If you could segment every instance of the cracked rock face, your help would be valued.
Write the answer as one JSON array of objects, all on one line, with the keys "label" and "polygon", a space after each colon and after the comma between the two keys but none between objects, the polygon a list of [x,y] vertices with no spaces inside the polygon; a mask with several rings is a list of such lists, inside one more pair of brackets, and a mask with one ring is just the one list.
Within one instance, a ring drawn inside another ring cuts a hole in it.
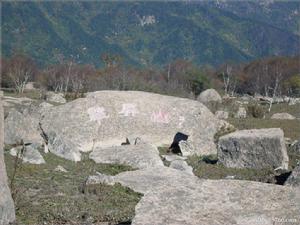
[{"label": "cracked rock face", "polygon": [[270,129],[261,129],[245,130],[237,131],[221,137],[218,144],[218,156],[219,162],[227,167],[238,168],[253,168],[258,169],[267,168],[271,168],[275,169],[279,167],[283,169],[288,169],[288,157],[284,139],[284,135],[282,130],[278,128],[272,128]]},{"label": "cracked rock face", "polygon": [[[102,148],[121,145],[128,136],[139,137],[146,142],[159,146],[167,144],[170,145],[176,132],[181,132],[189,136],[189,141],[195,146],[194,150],[196,154],[216,154],[216,147],[214,143],[214,135],[217,131],[220,122],[204,105],[199,102],[187,99],[173,97],[150,93],[133,91],[100,91],[87,94],[87,97],[76,100],[60,106],[54,107],[43,115],[42,124],[42,128],[49,139],[49,150],[54,153],[59,152],[61,156],[67,155],[66,158],[73,160],[80,158],[80,151],[84,152],[91,151],[95,145]],[[72,143],[72,148],[68,148],[68,143]]]},{"label": "cracked rock face", "polygon": [[10,191],[8,186],[7,179],[6,169],[4,161],[4,155],[3,151],[4,143],[4,121],[3,104],[2,97],[3,93],[1,91],[0,94],[0,224],[5,225],[6,225],[15,220],[15,212],[13,200],[12,200]]},{"label": "cracked rock face", "polygon": [[102,174],[89,177],[88,184],[103,183],[111,185],[117,183],[130,188],[137,192],[144,193],[143,197],[136,207],[135,212],[135,216],[132,222],[133,225],[192,225],[199,224],[208,225],[215,224],[258,225],[262,224],[273,225],[275,221],[287,218],[297,223],[300,219],[300,192],[295,188],[256,182],[236,180],[208,180],[200,179],[193,175],[168,167],[158,167],[140,170],[124,172],[114,176],[109,176]]},{"label": "cracked rock face", "polygon": [[300,221],[300,193],[298,190],[277,185],[273,185],[255,182],[232,180],[203,180],[197,186],[178,186],[174,189],[173,187],[161,189],[157,189],[147,192],[136,207],[136,214],[132,222],[133,225],[193,225],[197,224],[206,225],[221,225],[225,224],[246,225],[273,225],[277,221],[288,218],[296,224]]},{"label": "cracked rock face", "polygon": [[4,136],[4,140],[5,144],[20,144],[22,140],[25,143],[31,143],[43,145],[42,144],[44,141],[40,134],[39,127],[39,118],[35,117],[28,113],[22,113],[15,110],[11,110],[13,111],[10,111],[7,117],[4,122],[5,132]]}]

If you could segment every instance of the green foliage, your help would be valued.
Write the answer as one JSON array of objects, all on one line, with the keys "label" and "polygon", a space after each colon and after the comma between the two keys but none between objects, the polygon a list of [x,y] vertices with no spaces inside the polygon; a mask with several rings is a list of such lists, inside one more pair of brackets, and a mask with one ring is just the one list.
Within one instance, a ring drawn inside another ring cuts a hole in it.
[{"label": "green foliage", "polygon": [[[269,9],[264,11],[259,3],[236,2],[228,3],[222,7],[216,7],[215,1],[193,2],[92,2],[6,2],[2,4],[3,9],[2,34],[2,48],[5,56],[11,55],[13,48],[21,48],[30,55],[40,64],[57,63],[60,55],[85,63],[100,64],[99,56],[105,53],[118,54],[124,59],[124,63],[139,65],[163,65],[178,58],[190,59],[199,64],[219,64],[229,61],[244,61],[263,56],[276,54],[291,55],[299,52],[298,29],[298,18],[292,14],[298,6],[293,2],[277,3],[270,4]],[[142,17],[154,16],[156,21],[152,24],[142,24]],[[249,15],[245,16],[245,10]]]}]

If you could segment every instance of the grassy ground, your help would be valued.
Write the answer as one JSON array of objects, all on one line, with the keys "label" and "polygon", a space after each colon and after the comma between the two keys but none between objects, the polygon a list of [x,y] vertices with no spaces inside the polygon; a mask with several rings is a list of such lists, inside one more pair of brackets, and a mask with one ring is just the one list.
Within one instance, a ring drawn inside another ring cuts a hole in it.
[{"label": "grassy ground", "polygon": [[[124,171],[131,170],[129,166],[118,165],[96,164],[92,161],[87,159],[76,163],[60,158],[50,153],[44,156],[46,163],[45,165],[32,165],[24,163],[17,170],[12,191],[15,201],[18,224],[92,224],[100,224],[100,222],[106,221],[110,224],[117,224],[121,222],[131,221],[134,215],[134,209],[141,197],[141,195],[119,185],[110,186],[106,185],[95,185],[86,187],[85,182],[88,176],[95,174],[95,171],[111,175]],[[9,180],[11,181],[15,163],[15,158],[6,153],[5,158]],[[66,173],[53,171],[59,165],[63,166],[68,172]]]}]

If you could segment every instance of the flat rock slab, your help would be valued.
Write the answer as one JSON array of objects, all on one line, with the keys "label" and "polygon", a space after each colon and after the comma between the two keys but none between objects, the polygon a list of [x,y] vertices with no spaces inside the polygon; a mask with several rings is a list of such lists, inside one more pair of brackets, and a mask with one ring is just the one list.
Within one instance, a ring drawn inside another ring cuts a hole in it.
[{"label": "flat rock slab", "polygon": [[150,167],[163,166],[163,163],[159,155],[159,151],[155,146],[148,144],[139,144],[137,145],[125,145],[106,148],[95,148],[89,157],[97,163],[123,164],[128,165],[134,168],[141,169]]},{"label": "flat rock slab", "polygon": [[167,189],[173,187],[185,185],[183,186],[197,186],[199,180],[196,176],[188,174],[179,170],[167,167],[163,167],[159,166],[161,167],[156,167],[139,170],[123,172],[114,176],[108,176],[103,174],[99,174],[94,176],[89,176],[87,184],[105,183],[110,184],[119,183],[134,190],[135,191],[141,193],[145,193],[153,190],[157,188],[162,189],[166,188]]},{"label": "flat rock slab", "polygon": [[269,129],[261,129],[245,130],[237,131],[221,137],[218,144],[218,156],[219,162],[227,167],[236,168],[253,168],[257,169],[268,168],[276,168],[280,167],[283,169],[288,169],[288,157],[284,139],[284,135],[282,130],[278,128],[273,128]]},{"label": "flat rock slab", "polygon": [[45,113],[41,122],[43,130],[49,139],[49,150],[71,160],[78,160],[78,154],[80,157],[80,151],[85,152],[93,150],[93,146],[108,147],[120,145],[129,136],[139,137],[146,142],[157,146],[170,145],[176,133],[181,132],[189,136],[189,140],[195,147],[195,153],[199,155],[204,154],[216,154],[216,147],[214,143],[214,135],[217,131],[220,125],[220,121],[201,103],[197,101],[186,99],[144,92],[132,91],[98,91],[100,92],[89,93],[86,98],[77,99],[64,105],[54,107]]},{"label": "flat rock slab", "polygon": [[231,180],[203,180],[195,186],[181,186],[166,188],[160,188],[147,192],[137,205],[135,211],[135,216],[131,225],[195,225],[199,224],[204,225],[222,225],[226,224],[245,225],[263,225],[286,224],[279,221],[289,220],[289,224],[298,225],[300,221],[300,191],[293,188],[256,182]]}]

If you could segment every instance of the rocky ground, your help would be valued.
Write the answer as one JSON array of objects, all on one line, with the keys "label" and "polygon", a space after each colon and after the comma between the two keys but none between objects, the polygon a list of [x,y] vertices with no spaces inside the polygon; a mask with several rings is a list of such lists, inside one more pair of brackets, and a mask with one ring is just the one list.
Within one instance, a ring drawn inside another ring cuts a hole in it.
[{"label": "rocky ground", "polygon": [[[224,224],[283,224],[287,221],[291,224],[298,224],[300,220],[300,205],[299,172],[300,150],[299,146],[300,134],[300,104],[296,103],[283,102],[273,105],[270,112],[266,113],[268,105],[251,97],[231,98],[222,98],[212,89],[200,95],[197,101],[137,92],[101,92],[91,93],[85,98],[66,103],[62,95],[48,94],[46,100],[41,100],[39,96],[28,92],[29,96],[4,96],[5,118],[5,159],[9,181],[15,204],[18,224],[129,224],[135,225]],[[241,131],[242,129],[281,128],[277,129]],[[169,148],[173,141],[173,153]]]}]

